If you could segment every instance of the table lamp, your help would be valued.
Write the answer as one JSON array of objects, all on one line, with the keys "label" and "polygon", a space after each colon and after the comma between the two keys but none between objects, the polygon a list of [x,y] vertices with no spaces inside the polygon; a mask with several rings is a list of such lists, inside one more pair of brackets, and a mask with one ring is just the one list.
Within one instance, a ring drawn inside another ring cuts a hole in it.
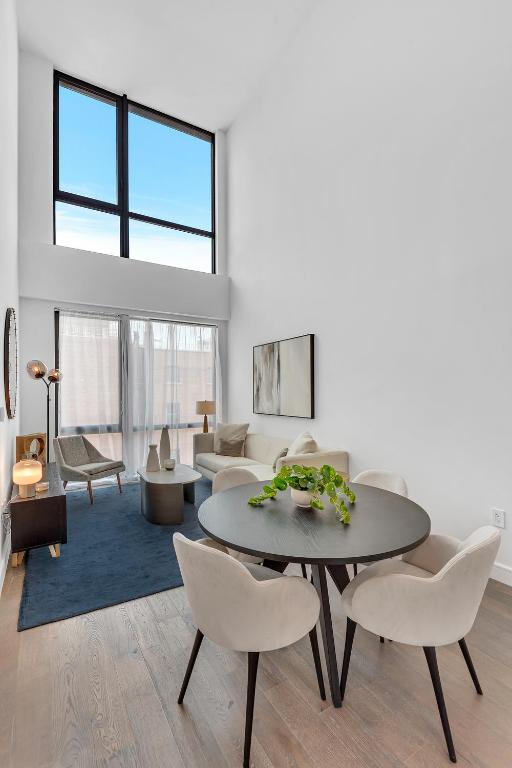
[{"label": "table lamp", "polygon": [[13,466],[13,482],[18,485],[20,498],[29,498],[36,495],[35,485],[42,479],[42,467],[41,463],[33,459],[29,458],[27,459],[22,459]]},{"label": "table lamp", "polygon": [[208,415],[214,415],[216,411],[216,406],[215,401],[201,400],[203,401],[196,401],[196,415],[204,415],[203,428],[203,433],[208,433]]}]

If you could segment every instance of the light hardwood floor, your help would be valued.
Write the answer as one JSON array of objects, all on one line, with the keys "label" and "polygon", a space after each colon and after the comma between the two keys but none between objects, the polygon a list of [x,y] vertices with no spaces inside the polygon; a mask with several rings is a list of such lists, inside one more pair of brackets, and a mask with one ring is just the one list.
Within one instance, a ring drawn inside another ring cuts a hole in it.
[{"label": "light hardwood floor", "polygon": [[[17,634],[16,625],[24,568],[8,571],[0,605],[0,767],[5,768],[222,768],[241,766],[246,678],[245,656],[220,649],[205,639],[182,708],[175,703],[195,633],[182,588]],[[308,639],[291,648],[261,656],[253,736],[252,763],[259,768],[285,767],[342,768],[433,768],[450,766],[423,651],[392,643],[380,644],[376,636],[357,630],[345,704],[339,711],[319,699]],[[490,581],[475,627],[467,639],[485,696],[477,696],[457,645],[439,650],[439,664],[460,768],[510,768],[512,764],[512,588]],[[345,625],[334,590],[332,600],[339,661],[342,653]]]}]

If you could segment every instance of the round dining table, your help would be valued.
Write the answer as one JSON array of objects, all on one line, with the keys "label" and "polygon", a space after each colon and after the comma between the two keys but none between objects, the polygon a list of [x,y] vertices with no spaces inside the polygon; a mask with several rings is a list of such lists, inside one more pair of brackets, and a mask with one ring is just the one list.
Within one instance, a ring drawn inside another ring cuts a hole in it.
[{"label": "round dining table", "polygon": [[228,547],[250,555],[261,557],[265,566],[283,572],[289,563],[311,564],[312,580],[320,600],[320,623],[332,702],[335,707],[341,707],[340,687],[327,582],[327,572],[341,594],[349,582],[347,564],[366,563],[393,557],[414,549],[428,537],[431,525],[429,516],[419,505],[407,498],[381,489],[354,483],[349,484],[356,495],[355,504],[348,505],[351,515],[351,524],[343,525],[338,519],[334,508],[324,496],[325,510],[298,507],[292,500],[289,490],[277,494],[276,500],[267,500],[260,506],[255,507],[248,504],[249,497],[259,494],[265,483],[255,483],[235,487],[211,496],[200,506],[198,514],[199,524],[206,535]]}]

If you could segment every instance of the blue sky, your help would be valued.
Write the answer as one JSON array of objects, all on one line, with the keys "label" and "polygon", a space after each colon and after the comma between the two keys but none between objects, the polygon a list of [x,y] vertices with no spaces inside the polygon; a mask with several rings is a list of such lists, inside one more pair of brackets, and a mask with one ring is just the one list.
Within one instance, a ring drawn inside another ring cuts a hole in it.
[{"label": "blue sky", "polygon": [[[210,143],[130,112],[129,120],[129,206],[132,211],[206,230],[211,229],[211,147]],[[116,131],[116,106],[71,90],[61,85],[59,90],[60,148],[60,189],[117,204]],[[205,271],[210,271],[211,253],[211,239],[131,220],[130,225],[130,257],[138,259]],[[57,244],[119,255],[119,222],[116,216],[58,203],[56,207]]]}]

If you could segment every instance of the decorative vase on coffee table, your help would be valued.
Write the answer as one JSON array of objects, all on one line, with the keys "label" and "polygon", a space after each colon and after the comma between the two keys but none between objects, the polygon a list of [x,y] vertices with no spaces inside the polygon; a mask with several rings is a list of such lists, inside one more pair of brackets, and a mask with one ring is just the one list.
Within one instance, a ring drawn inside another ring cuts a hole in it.
[{"label": "decorative vase on coffee table", "polygon": [[164,462],[170,458],[170,440],[168,427],[164,426],[162,429],[160,441],[160,451],[159,449],[160,461],[161,467],[164,468]]},{"label": "decorative vase on coffee table", "polygon": [[311,496],[309,492],[292,488],[291,491],[291,497],[294,502],[298,506],[302,508],[309,508],[311,505]]},{"label": "decorative vase on coffee table", "polygon": [[158,472],[160,469],[160,463],[156,444],[149,444],[149,451],[146,466],[146,472]]}]

